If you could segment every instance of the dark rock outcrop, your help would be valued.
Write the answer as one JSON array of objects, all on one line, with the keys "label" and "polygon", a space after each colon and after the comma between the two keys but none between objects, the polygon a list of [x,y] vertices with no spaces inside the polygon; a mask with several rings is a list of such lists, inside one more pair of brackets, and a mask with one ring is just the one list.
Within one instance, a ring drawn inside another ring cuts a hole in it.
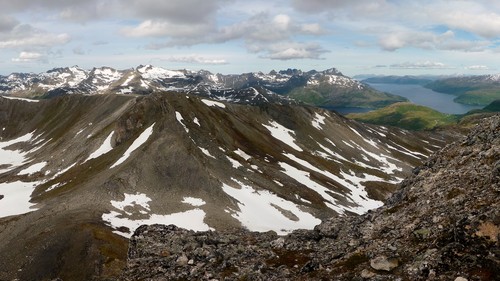
[{"label": "dark rock outcrop", "polygon": [[500,276],[500,163],[500,115],[483,120],[464,140],[449,145],[431,157],[401,184],[400,190],[391,197],[385,206],[361,216],[347,216],[335,217],[325,221],[312,231],[298,230],[286,236],[277,236],[274,232],[256,233],[239,230],[228,232],[196,232],[180,229],[174,226],[153,225],[140,227],[131,238],[127,269],[121,279],[128,280],[499,280]]}]

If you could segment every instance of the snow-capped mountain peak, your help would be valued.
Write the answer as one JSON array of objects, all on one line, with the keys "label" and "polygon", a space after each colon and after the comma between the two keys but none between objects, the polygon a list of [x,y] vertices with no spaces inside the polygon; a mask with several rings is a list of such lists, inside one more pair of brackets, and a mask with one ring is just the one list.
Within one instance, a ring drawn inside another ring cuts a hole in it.
[{"label": "snow-capped mountain peak", "polygon": [[[305,95],[320,93],[322,96],[318,105],[323,106],[345,106],[333,103],[337,101],[350,101],[352,94],[371,96],[376,91],[361,83],[344,75],[334,68],[323,71],[312,70],[307,72],[296,69],[290,69],[266,73],[257,72],[229,75],[215,74],[205,70],[195,71],[185,70],[171,70],[151,65],[141,65],[137,67],[124,70],[117,70],[106,66],[93,69],[89,71],[81,69],[77,66],[62,68],[56,68],[43,73],[35,74],[12,74],[8,76],[0,76],[0,95],[8,95],[25,98],[48,98],[68,94],[83,94],[87,95],[104,94],[134,94],[145,95],[157,92],[187,92],[227,101],[230,96],[239,97],[233,102],[242,102],[248,100],[256,101],[250,91],[245,90],[253,87],[257,89],[261,88],[265,89],[264,93],[270,92],[307,102],[307,97],[301,98]],[[374,99],[367,98],[366,100],[386,99],[382,104],[400,101],[381,93],[377,93],[378,97]],[[369,107],[371,104],[349,104],[349,106]],[[289,99],[282,99],[280,103],[289,102]],[[267,99],[261,99],[262,103]]]}]

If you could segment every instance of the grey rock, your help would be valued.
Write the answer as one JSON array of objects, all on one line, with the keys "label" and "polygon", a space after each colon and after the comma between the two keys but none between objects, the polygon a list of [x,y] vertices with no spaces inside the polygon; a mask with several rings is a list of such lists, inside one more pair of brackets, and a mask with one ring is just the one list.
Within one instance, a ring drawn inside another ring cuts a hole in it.
[{"label": "grey rock", "polygon": [[381,255],[383,256],[378,256],[373,259],[370,260],[370,265],[373,269],[377,270],[381,270],[390,272],[391,271],[399,265],[399,262],[397,258],[389,258],[385,256]]}]

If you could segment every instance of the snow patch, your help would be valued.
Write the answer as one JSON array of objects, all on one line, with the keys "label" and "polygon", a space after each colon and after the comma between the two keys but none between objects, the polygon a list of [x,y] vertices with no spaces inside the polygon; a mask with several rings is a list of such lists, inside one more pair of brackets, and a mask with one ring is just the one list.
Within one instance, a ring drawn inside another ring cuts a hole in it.
[{"label": "snow patch", "polygon": [[[153,214],[149,214],[150,210],[149,202],[152,200],[146,194],[138,193],[136,194],[125,194],[125,199],[122,201],[116,201],[112,200],[111,203],[118,211],[111,211],[102,215],[102,220],[108,223],[114,228],[116,229],[124,227],[128,228],[128,231],[120,230],[112,231],[115,233],[125,237],[130,238],[135,230],[140,226],[145,224],[149,225],[154,224],[162,224],[166,225],[173,224],[180,227],[196,231],[207,231],[212,229],[208,225],[204,223],[205,213],[203,210],[197,208],[192,210],[165,215]],[[188,202],[197,204],[202,202],[198,200],[187,199]],[[141,219],[134,219],[133,216],[140,217],[148,217]]]},{"label": "snow patch", "polygon": [[200,147],[199,148],[203,153],[204,154],[209,157],[216,159],[213,155],[211,155],[209,151],[207,149]]},{"label": "snow patch", "polygon": [[201,123],[200,125],[199,121],[197,117],[194,117],[193,122],[200,127],[201,127]]},{"label": "snow patch", "polygon": [[229,160],[233,167],[233,168],[238,169],[238,168],[243,166],[239,161],[235,160],[232,158],[228,156],[226,156],[228,160]]},{"label": "snow patch", "polygon": [[259,231],[263,232],[271,230],[275,231],[280,235],[285,235],[296,229],[311,229],[322,221],[312,215],[304,211],[297,205],[292,202],[285,200],[266,190],[256,190],[251,187],[240,182],[233,178],[232,180],[241,187],[238,189],[223,183],[222,188],[224,192],[238,201],[237,205],[240,211],[233,211],[231,215],[242,223],[242,225],[251,231]]},{"label": "snow patch", "polygon": [[28,153],[20,150],[15,150],[5,149],[8,147],[15,144],[32,141],[34,133],[32,132],[12,140],[3,142],[0,142],[0,166],[5,165],[8,167],[0,170],[0,173],[11,170],[12,169],[23,164],[25,160],[25,158]]},{"label": "snow patch", "polygon": [[206,202],[200,198],[190,197],[183,197],[183,200],[180,202],[184,203],[189,204],[195,207],[197,207],[202,206],[206,204]]},{"label": "snow patch", "polygon": [[296,141],[294,137],[295,133],[294,131],[289,129],[274,121],[273,121],[268,125],[263,125],[264,127],[270,131],[272,136],[277,139],[298,151],[303,151],[296,143]]},{"label": "snow patch", "polygon": [[327,171],[321,170],[308,162],[299,158],[292,154],[283,154],[287,157],[300,165],[329,178],[350,190],[350,194],[342,194],[346,197],[356,206],[341,206],[335,205],[337,200],[326,192],[335,192],[315,182],[310,179],[310,174],[300,170],[286,163],[280,163],[280,166],[285,169],[285,173],[305,185],[319,193],[327,202],[327,206],[336,211],[340,208],[359,214],[362,214],[371,209],[377,208],[383,205],[382,202],[368,198],[367,193],[363,186],[360,184],[363,182],[376,180],[377,181],[383,181],[383,179],[366,174],[361,178],[354,179],[349,177],[350,183],[345,178],[341,178]]},{"label": "snow patch", "polygon": [[19,175],[30,175],[39,172],[46,166],[48,162],[41,162],[32,165],[22,170],[17,174]]},{"label": "snow patch", "polygon": [[189,133],[189,130],[183,122],[184,118],[182,117],[181,113],[180,113],[176,111],[176,117],[177,121],[181,124],[187,133]]},{"label": "snow patch", "polygon": [[9,183],[0,183],[0,195],[4,196],[0,201],[0,217],[4,217],[23,214],[30,212],[37,210],[32,207],[36,204],[30,203],[31,195],[33,191],[37,185],[41,184],[41,182],[28,182],[17,181]]},{"label": "snow patch", "polygon": [[325,125],[324,119],[325,121],[326,117],[316,112],[313,120],[312,121],[312,126],[313,126],[319,130],[322,130],[321,124],[324,125]]},{"label": "snow patch", "polygon": [[251,156],[245,153],[245,152],[238,148],[238,149],[233,152],[238,155],[244,159],[246,161],[248,161],[251,157]]},{"label": "snow patch", "polygon": [[91,154],[90,155],[84,162],[85,162],[91,159],[97,158],[100,156],[105,154],[113,149],[112,145],[111,144],[111,140],[114,133],[114,132],[115,131],[111,132],[98,149]]},{"label": "snow patch", "polygon": [[221,108],[225,108],[226,106],[226,105],[220,102],[204,99],[201,100],[201,101],[208,106],[216,106]]},{"label": "snow patch", "polygon": [[31,99],[23,98],[8,96],[2,96],[3,98],[11,100],[19,100],[28,102],[32,102],[36,103],[40,101],[39,100],[35,100]]}]

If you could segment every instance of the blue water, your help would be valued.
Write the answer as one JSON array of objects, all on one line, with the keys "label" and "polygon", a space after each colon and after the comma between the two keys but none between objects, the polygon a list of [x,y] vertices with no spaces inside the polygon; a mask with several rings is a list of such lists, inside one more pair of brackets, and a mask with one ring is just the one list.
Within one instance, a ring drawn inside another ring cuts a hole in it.
[{"label": "blue water", "polygon": [[453,95],[440,93],[426,88],[420,85],[410,85],[388,84],[368,84],[377,90],[405,97],[409,99],[413,103],[429,107],[443,113],[454,114],[462,114],[474,109],[480,109],[484,107],[482,106],[463,105],[452,100],[457,97]]}]

